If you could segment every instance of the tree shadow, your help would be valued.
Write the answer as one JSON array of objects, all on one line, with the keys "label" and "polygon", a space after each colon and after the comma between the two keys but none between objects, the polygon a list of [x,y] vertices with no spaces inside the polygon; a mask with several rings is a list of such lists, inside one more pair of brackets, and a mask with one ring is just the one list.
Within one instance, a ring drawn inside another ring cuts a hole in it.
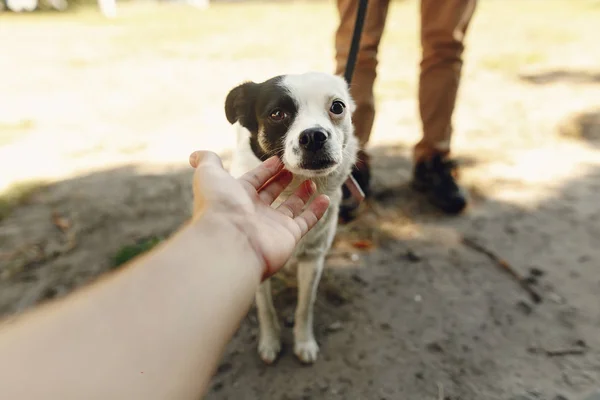
[{"label": "tree shadow", "polygon": [[151,172],[132,165],[90,174],[48,185],[30,198],[26,204],[17,208],[0,223],[0,315],[6,315],[18,312],[48,299],[61,296],[112,269],[115,255],[124,247],[151,237],[166,237],[177,228],[189,217],[191,209],[191,168],[172,169],[167,172]]},{"label": "tree shadow", "polygon": [[540,72],[529,74],[521,74],[518,78],[528,83],[539,85],[558,83],[565,82],[563,83],[582,84],[596,84],[600,83],[600,72],[584,70],[553,70],[551,71]]},{"label": "tree shadow", "polygon": [[[212,387],[207,399],[284,398],[288,399],[383,398],[383,388],[389,388],[392,398],[434,398],[437,386],[428,383],[438,381],[452,399],[478,399],[485,390],[505,399],[534,388],[543,388],[546,396],[585,394],[600,378],[600,341],[595,333],[600,326],[600,313],[596,306],[600,284],[597,272],[600,251],[591,239],[599,234],[600,206],[595,200],[600,184],[600,168],[590,165],[535,203],[523,204],[501,201],[488,194],[492,188],[518,192],[529,189],[526,181],[512,180],[466,184],[474,198],[472,207],[461,217],[443,216],[407,184],[411,172],[410,149],[399,146],[382,146],[371,148],[374,171],[374,199],[356,221],[340,226],[333,252],[345,260],[337,264],[329,261],[330,270],[323,276],[315,307],[316,334],[323,353],[316,365],[302,369],[294,357],[292,332],[296,287],[284,278],[276,286],[275,302],[283,325],[284,352],[275,366],[263,366],[256,355],[257,325],[255,314],[251,312],[228,349]],[[536,305],[502,265],[463,243],[463,238],[472,238],[529,280],[542,297],[542,303]],[[575,346],[579,343],[587,347],[580,359],[557,359],[544,356],[544,350]],[[464,160],[465,175],[470,168],[485,168],[485,160]]]},{"label": "tree shadow", "polygon": [[559,131],[562,136],[573,139],[584,141],[595,146],[600,146],[600,108],[597,109],[579,112],[568,118],[563,122],[559,128]]},{"label": "tree shadow", "polygon": [[[596,165],[582,165],[579,174],[553,188],[535,203],[517,204],[488,194],[497,191],[518,192],[530,189],[523,180],[467,182],[475,201],[462,217],[443,216],[407,185],[411,174],[410,148],[399,146],[378,146],[371,148],[374,172],[374,197],[355,222],[341,226],[314,304],[316,335],[321,347],[321,358],[312,367],[302,368],[292,355],[292,326],[296,297],[295,280],[283,275],[275,279],[275,298],[283,329],[284,353],[273,368],[262,365],[256,353],[258,327],[254,309],[248,315],[228,347],[206,399],[434,398],[438,381],[452,399],[476,400],[483,389],[504,399],[525,388],[552,388],[554,394],[578,395],[600,381],[600,311],[597,307],[600,282],[597,267],[600,260],[600,205],[596,199],[600,189],[600,168]],[[187,166],[159,169],[130,166],[92,173],[50,185],[0,222],[0,313],[4,316],[22,311],[49,299],[59,297],[111,270],[113,256],[123,247],[150,237],[168,237],[191,215],[191,169]],[[545,299],[539,306],[531,303],[514,279],[485,256],[461,244],[462,237],[472,237],[512,265],[523,276],[534,268],[542,272],[536,287]],[[531,348],[567,348],[577,342],[586,344],[585,354],[577,358],[549,358]],[[474,168],[486,168],[486,160],[464,159],[465,176]]]}]

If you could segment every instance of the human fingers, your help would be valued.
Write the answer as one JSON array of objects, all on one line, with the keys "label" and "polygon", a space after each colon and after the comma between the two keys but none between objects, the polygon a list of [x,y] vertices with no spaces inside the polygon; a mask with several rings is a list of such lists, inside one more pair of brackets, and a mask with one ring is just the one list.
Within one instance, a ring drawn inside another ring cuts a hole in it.
[{"label": "human fingers", "polygon": [[279,172],[283,169],[283,164],[278,156],[273,156],[262,163],[257,167],[247,172],[242,176],[238,180],[247,184],[257,191]]},{"label": "human fingers", "polygon": [[316,185],[311,181],[306,180],[302,183],[295,192],[282,203],[276,210],[291,218],[295,218],[302,210],[306,203],[309,199],[314,193],[316,189]]},{"label": "human fingers", "polygon": [[315,226],[317,222],[321,219],[329,207],[330,201],[329,197],[325,195],[319,195],[309,204],[305,211],[295,218],[294,220],[300,228],[301,236],[302,237],[311,229]]},{"label": "human fingers", "polygon": [[266,204],[271,205],[276,198],[280,195],[291,182],[293,178],[292,173],[286,170],[282,170],[272,179],[265,184],[260,190],[259,195],[260,199]]}]

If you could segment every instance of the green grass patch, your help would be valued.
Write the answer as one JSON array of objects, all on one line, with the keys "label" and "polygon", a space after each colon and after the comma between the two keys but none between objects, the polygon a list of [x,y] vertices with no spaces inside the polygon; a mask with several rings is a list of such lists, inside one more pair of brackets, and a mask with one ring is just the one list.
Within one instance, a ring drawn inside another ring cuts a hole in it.
[{"label": "green grass patch", "polygon": [[45,183],[38,181],[33,181],[29,182],[23,182],[14,184],[0,194],[0,221],[7,217],[17,207],[28,203],[33,196],[45,187]]},{"label": "green grass patch", "polygon": [[142,239],[135,243],[130,245],[126,245],[121,248],[117,252],[114,256],[112,262],[112,268],[114,269],[118,268],[124,264],[137,257],[147,252],[163,241],[163,239],[155,236],[153,236],[146,238]]},{"label": "green grass patch", "polygon": [[27,120],[22,120],[12,123],[0,122],[0,146],[4,146],[23,138],[24,136],[28,135],[30,130],[34,127],[34,122],[31,120],[25,119]]}]

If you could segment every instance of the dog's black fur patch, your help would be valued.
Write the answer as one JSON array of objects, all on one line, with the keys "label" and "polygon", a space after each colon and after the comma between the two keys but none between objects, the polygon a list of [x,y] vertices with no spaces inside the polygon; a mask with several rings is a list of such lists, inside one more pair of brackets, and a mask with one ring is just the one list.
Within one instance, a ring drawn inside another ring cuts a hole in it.
[{"label": "dog's black fur patch", "polygon": [[[250,143],[251,149],[259,159],[264,160],[274,155],[283,156],[285,135],[292,124],[298,111],[298,106],[285,88],[280,84],[284,76],[278,76],[261,83],[247,82],[236,87],[229,92],[225,102],[225,111],[227,119],[231,124],[238,122],[251,132]],[[287,113],[288,117],[284,121],[276,122],[269,118],[274,109],[279,109]],[[259,130],[264,138],[259,141]]]}]

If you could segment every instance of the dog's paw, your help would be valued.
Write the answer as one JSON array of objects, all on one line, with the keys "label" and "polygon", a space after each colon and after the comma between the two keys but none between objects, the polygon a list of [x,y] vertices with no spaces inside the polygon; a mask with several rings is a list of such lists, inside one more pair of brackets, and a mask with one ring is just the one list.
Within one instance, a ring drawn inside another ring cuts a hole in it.
[{"label": "dog's paw", "polygon": [[270,365],[276,360],[281,350],[281,343],[279,339],[273,338],[267,339],[261,339],[259,342],[258,353],[263,362]]},{"label": "dog's paw", "polygon": [[300,361],[306,364],[310,364],[314,363],[317,359],[319,347],[316,341],[314,339],[306,341],[300,342],[296,342],[294,348],[294,352]]}]

